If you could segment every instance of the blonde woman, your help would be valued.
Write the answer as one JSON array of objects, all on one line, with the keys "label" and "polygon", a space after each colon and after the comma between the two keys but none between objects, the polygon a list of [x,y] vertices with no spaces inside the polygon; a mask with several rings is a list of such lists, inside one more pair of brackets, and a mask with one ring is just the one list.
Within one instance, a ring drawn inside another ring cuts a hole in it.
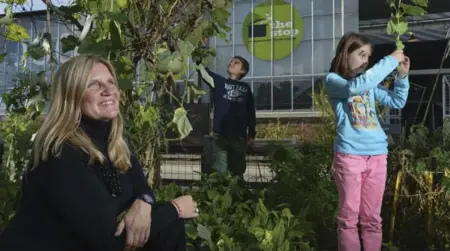
[{"label": "blonde woman", "polygon": [[[37,250],[56,251],[111,251],[134,250],[141,247],[145,250],[186,250],[184,220],[198,216],[198,210],[191,196],[182,196],[168,203],[156,204],[152,190],[147,184],[140,164],[129,148],[123,137],[123,124],[119,108],[120,95],[114,70],[110,63],[94,56],[81,55],[71,59],[62,65],[56,74],[52,88],[52,100],[48,114],[34,140],[32,165],[30,171],[25,175],[23,185],[23,194],[19,208],[12,222],[0,236],[0,250],[17,251]],[[126,210],[123,219],[117,217]]]}]

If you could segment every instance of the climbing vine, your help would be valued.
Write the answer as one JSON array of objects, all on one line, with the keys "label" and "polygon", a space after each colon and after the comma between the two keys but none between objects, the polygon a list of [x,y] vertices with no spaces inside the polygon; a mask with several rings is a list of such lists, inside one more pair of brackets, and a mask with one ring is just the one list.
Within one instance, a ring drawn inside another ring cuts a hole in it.
[{"label": "climbing vine", "polygon": [[[196,102],[207,92],[190,80],[197,69],[208,79],[202,65],[195,67],[189,67],[190,59],[194,57],[204,58],[203,63],[215,55],[214,49],[201,48],[204,38],[218,36],[226,40],[229,29],[227,25],[231,0],[201,0],[197,1],[181,0],[160,0],[152,1],[130,0],[75,0],[71,4],[56,6],[50,1],[43,1],[47,7],[47,12],[65,25],[74,27],[73,33],[61,39],[61,53],[74,52],[80,54],[94,54],[110,60],[116,68],[122,95],[121,107],[125,120],[127,135],[141,160],[147,160],[143,164],[149,172],[149,182],[156,182],[153,174],[158,173],[160,152],[165,143],[165,132],[172,129],[180,140],[188,136],[193,129],[184,106],[187,102]],[[2,35],[7,40],[25,44],[27,48],[23,53],[19,64],[22,72],[29,72],[26,62],[31,58],[38,60],[47,57],[49,64],[57,64],[51,44],[51,36],[49,32],[39,31],[31,37],[20,23],[15,20],[13,9],[21,5],[25,8],[25,1],[1,1],[7,4],[5,14],[0,20],[0,25],[6,28]],[[18,102],[28,104],[20,112],[33,110],[42,113],[48,97],[44,92],[46,88],[27,90],[34,84],[28,84],[20,87],[25,90],[12,91],[4,95],[8,102],[9,112],[19,112],[16,108]],[[184,83],[184,92],[180,96],[175,93],[176,85],[179,81]],[[173,107],[167,111],[162,107],[167,107],[167,97],[171,97]],[[51,79],[47,77],[39,85],[44,87],[50,84]],[[42,72],[39,76],[50,76],[50,72]],[[168,112],[172,114],[171,118],[162,116]],[[0,60],[6,58],[6,53],[0,56]]]}]

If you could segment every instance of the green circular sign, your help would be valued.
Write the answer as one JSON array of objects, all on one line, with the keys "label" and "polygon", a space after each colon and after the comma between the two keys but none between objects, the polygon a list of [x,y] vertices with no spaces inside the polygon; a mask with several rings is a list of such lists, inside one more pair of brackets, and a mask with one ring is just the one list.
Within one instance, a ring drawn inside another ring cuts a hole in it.
[{"label": "green circular sign", "polygon": [[[304,25],[303,20],[299,14],[298,10],[291,4],[280,0],[274,0],[272,9],[269,1],[259,4],[248,14],[243,23],[243,42],[251,54],[256,57],[265,60],[279,60],[292,54],[292,53],[300,43],[304,32]],[[273,44],[273,56],[271,48]],[[291,46],[291,40],[293,44]]]}]

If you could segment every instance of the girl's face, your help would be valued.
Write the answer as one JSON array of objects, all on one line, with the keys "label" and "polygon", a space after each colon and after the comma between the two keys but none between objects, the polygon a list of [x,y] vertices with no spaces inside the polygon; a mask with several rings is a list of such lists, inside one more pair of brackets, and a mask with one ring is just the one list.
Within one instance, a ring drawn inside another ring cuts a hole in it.
[{"label": "girl's face", "polygon": [[350,68],[350,69],[353,73],[353,75],[356,75],[365,71],[369,61],[369,57],[370,57],[372,52],[371,45],[367,44],[359,48],[352,52],[349,56],[349,60],[348,64]]}]

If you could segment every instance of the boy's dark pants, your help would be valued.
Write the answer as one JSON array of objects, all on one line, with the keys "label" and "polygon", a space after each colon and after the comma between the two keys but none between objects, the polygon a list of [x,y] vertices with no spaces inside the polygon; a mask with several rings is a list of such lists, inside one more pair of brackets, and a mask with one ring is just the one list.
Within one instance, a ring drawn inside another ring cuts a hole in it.
[{"label": "boy's dark pants", "polygon": [[243,137],[227,136],[214,133],[211,140],[212,164],[211,166],[213,170],[225,174],[229,171],[233,175],[242,177],[246,170],[246,148],[247,143],[245,138]]}]

